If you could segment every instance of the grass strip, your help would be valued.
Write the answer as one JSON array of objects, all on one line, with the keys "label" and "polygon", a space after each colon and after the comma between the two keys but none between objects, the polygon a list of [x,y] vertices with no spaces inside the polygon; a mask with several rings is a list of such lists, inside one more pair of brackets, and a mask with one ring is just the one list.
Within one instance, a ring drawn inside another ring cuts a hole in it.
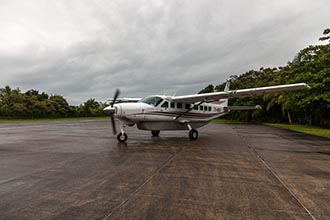
[{"label": "grass strip", "polygon": [[295,125],[283,124],[265,123],[267,125],[275,127],[287,129],[303,133],[319,136],[330,138],[330,129],[323,128],[319,127],[302,125]]},{"label": "grass strip", "polygon": [[234,120],[224,119],[217,118],[219,119],[214,119],[211,121],[216,123],[231,124],[243,124],[246,122]]}]

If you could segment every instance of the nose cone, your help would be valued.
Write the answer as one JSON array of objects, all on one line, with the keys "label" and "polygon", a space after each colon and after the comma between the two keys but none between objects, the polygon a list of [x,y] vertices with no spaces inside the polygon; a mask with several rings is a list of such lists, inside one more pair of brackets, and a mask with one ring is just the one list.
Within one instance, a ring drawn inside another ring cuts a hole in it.
[{"label": "nose cone", "polygon": [[114,114],[116,111],[115,107],[107,106],[109,107],[105,107],[103,110],[105,113],[110,114]]}]

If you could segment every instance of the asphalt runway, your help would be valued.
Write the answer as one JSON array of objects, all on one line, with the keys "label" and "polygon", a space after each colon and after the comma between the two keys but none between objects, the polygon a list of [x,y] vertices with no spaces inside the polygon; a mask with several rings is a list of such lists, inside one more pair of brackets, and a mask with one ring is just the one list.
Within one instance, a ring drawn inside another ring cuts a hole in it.
[{"label": "asphalt runway", "polygon": [[178,219],[182,220],[203,219],[321,219],[330,219],[330,139],[316,137],[276,128],[260,125],[232,124],[211,124],[198,130],[200,135],[197,141],[189,140],[187,131],[161,132],[160,137],[152,137],[149,131],[139,131],[135,127],[126,129],[129,137],[127,144],[118,144],[116,138],[112,135],[110,122],[102,120],[94,121],[69,121],[25,123],[0,123],[0,219],[71,219]]}]

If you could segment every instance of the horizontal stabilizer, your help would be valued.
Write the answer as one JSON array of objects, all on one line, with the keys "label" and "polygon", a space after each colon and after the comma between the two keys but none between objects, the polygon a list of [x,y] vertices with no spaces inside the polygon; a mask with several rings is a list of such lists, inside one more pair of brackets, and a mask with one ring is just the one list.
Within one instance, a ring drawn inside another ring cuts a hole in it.
[{"label": "horizontal stabilizer", "polygon": [[259,105],[255,105],[257,106],[231,106],[225,107],[225,110],[237,111],[242,110],[252,110],[261,109],[263,108]]}]

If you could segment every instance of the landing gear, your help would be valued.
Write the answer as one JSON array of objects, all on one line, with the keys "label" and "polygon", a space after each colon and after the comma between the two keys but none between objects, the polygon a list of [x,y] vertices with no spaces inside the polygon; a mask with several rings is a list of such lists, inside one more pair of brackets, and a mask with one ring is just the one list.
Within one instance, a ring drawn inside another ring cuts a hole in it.
[{"label": "landing gear", "polygon": [[128,138],[128,137],[126,133],[119,133],[117,136],[117,140],[121,143],[125,143]]},{"label": "landing gear", "polygon": [[192,128],[190,124],[188,123],[187,122],[187,126],[189,130],[189,138],[192,140],[197,140],[198,136],[198,131],[196,129]]},{"label": "landing gear", "polygon": [[198,131],[195,129],[191,129],[189,132],[189,136],[191,140],[197,140],[198,136]]},{"label": "landing gear", "polygon": [[155,137],[159,136],[160,132],[159,130],[152,130],[151,132],[153,137]]},{"label": "landing gear", "polygon": [[127,134],[124,132],[125,123],[124,125],[123,123],[120,127],[121,132],[117,135],[117,139],[119,142],[120,143],[125,143],[128,138]]}]

